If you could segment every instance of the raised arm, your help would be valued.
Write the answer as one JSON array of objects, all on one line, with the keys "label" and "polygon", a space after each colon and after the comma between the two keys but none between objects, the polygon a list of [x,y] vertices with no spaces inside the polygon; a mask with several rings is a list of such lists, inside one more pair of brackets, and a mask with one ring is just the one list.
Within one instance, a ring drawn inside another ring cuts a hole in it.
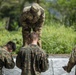
[{"label": "raised arm", "polygon": [[70,55],[69,61],[67,65],[68,66],[64,66],[63,69],[69,73],[71,70],[76,64],[76,51],[74,50],[72,50],[71,57]]}]

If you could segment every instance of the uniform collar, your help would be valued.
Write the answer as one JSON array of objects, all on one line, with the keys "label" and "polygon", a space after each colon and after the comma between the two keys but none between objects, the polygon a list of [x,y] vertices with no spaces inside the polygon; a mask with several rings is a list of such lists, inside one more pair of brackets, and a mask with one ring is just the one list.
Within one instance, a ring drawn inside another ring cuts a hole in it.
[{"label": "uniform collar", "polygon": [[36,46],[38,45],[32,44],[28,44],[31,46]]}]

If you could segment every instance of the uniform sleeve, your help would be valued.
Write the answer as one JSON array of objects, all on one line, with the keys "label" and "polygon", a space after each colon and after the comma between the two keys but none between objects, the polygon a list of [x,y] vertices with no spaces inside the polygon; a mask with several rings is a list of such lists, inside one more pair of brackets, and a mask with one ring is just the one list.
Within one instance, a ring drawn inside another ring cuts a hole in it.
[{"label": "uniform sleeve", "polygon": [[21,69],[21,51],[20,51],[17,56],[16,59],[16,66]]},{"label": "uniform sleeve", "polygon": [[44,24],[45,18],[45,14],[43,10],[42,9],[42,13],[40,17],[41,24],[43,22]]},{"label": "uniform sleeve", "polygon": [[25,26],[28,22],[28,20],[32,20],[33,19],[33,15],[28,11],[30,11],[30,7],[31,6],[27,7],[24,8],[22,13],[19,19],[20,23],[24,28]]},{"label": "uniform sleeve", "polygon": [[15,64],[13,58],[11,54],[9,54],[5,56],[4,60],[4,64],[5,68],[12,69],[14,68]]},{"label": "uniform sleeve", "polygon": [[44,71],[48,70],[49,66],[48,58],[46,54],[42,54],[42,56],[40,60],[40,66],[41,72],[46,72]]},{"label": "uniform sleeve", "polygon": [[21,49],[18,54],[16,58],[16,66],[21,69],[22,69],[24,61],[25,55],[25,50],[24,52],[25,48],[21,48]]},{"label": "uniform sleeve", "polygon": [[45,15],[44,10],[41,10],[41,14],[39,19],[36,24],[38,24],[36,25],[42,27],[44,23],[45,19]]},{"label": "uniform sleeve", "polygon": [[27,14],[26,16],[26,12],[23,12],[20,16],[19,20],[20,24],[20,25],[25,26],[26,22],[25,22]]},{"label": "uniform sleeve", "polygon": [[[35,29],[38,34],[42,34],[41,33],[41,30],[45,20],[45,14],[43,9],[39,19],[36,23],[37,27]],[[40,36],[42,35],[38,35]]]},{"label": "uniform sleeve", "polygon": [[70,72],[72,68],[76,65],[76,51],[74,50],[73,50],[69,59],[69,61],[67,65],[67,72]]},{"label": "uniform sleeve", "polygon": [[49,66],[48,57],[45,52],[41,51],[40,52],[36,52],[38,53],[36,57],[36,67],[39,72],[46,72],[44,71],[48,70]]}]

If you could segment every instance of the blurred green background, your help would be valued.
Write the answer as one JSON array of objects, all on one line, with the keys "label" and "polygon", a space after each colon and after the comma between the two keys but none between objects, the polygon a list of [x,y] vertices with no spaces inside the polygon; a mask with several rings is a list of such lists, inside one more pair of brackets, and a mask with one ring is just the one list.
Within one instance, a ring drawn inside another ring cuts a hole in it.
[{"label": "blurred green background", "polygon": [[10,0],[0,0],[0,46],[2,46],[6,44],[9,40],[11,40],[15,42],[17,46],[17,49],[15,53],[14,51],[14,54],[18,53],[18,52],[22,46],[22,40],[23,42],[22,35],[22,28],[19,23],[19,17],[24,7],[29,5],[33,2],[36,2],[40,4],[45,10],[45,14],[46,18],[45,17],[45,22],[42,29],[42,38],[41,36],[42,43],[42,47],[47,53],[52,54],[66,54],[70,53],[72,49],[76,44],[76,0],[12,0],[14,1]]}]

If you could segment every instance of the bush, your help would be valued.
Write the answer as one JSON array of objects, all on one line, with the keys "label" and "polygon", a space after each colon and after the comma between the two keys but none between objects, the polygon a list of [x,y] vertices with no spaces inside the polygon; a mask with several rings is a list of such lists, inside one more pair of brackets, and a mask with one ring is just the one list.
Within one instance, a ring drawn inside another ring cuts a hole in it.
[{"label": "bush", "polygon": [[21,46],[22,48],[22,37],[21,28],[17,31],[8,32],[7,30],[1,30],[0,33],[0,46],[1,46],[5,45],[9,40],[10,42],[10,40],[15,42],[17,47],[17,48],[16,52],[13,53],[18,53],[18,52],[20,48]]},{"label": "bush", "polygon": [[43,49],[46,50],[47,53],[58,54],[70,53],[72,49],[76,43],[76,33],[73,29],[69,28],[65,28],[64,24],[63,26],[57,25],[51,25],[49,26],[44,26],[43,28],[42,35],[42,39]]},{"label": "bush", "polygon": [[[61,26],[60,24],[52,23],[51,21],[50,25],[48,22],[46,26],[45,24],[42,29],[42,38],[41,36],[42,43],[42,47],[45,51],[46,50],[47,53],[52,54],[59,54],[70,53],[72,49],[76,43],[76,33],[71,27],[67,27],[67,28],[63,25]],[[22,34],[21,27],[18,31],[14,31],[8,32],[7,30],[3,29],[0,31],[0,46],[4,46],[3,45],[7,43],[5,42],[8,42],[10,40],[15,42],[17,46],[17,49],[15,53],[19,53],[18,52],[22,46]]]}]

